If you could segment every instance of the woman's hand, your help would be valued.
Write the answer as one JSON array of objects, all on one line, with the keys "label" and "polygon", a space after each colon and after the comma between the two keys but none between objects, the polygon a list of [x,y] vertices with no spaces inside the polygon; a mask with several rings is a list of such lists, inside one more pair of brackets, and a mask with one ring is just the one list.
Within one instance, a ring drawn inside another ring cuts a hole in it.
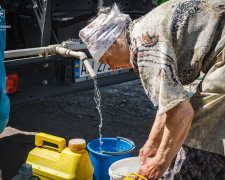
[{"label": "woman's hand", "polygon": [[154,124],[153,125],[152,129],[149,135],[149,137],[144,146],[140,149],[139,153],[139,157],[142,157],[142,164],[145,164],[148,157],[154,157],[156,154],[159,147],[161,143],[162,138],[164,130],[164,127],[166,119],[166,114],[163,114],[159,116],[158,112],[157,112]]},{"label": "woman's hand", "polygon": [[[192,120],[194,116],[194,111],[189,101],[187,100],[186,100],[176,106],[172,109],[167,112],[166,113],[166,122],[165,122],[163,134],[158,150],[156,151],[156,155],[152,158],[146,163],[139,168],[138,174],[139,174],[145,177],[149,180],[156,180],[160,178],[168,167],[172,160],[175,156],[179,150],[187,136],[189,130],[191,125]],[[145,154],[147,153],[144,151],[150,152],[154,152],[150,150],[143,150],[144,155]],[[156,144],[157,141],[149,141],[151,142]],[[136,178],[136,180],[141,180],[140,178]],[[150,136],[150,137],[154,137],[151,134],[150,132]],[[144,149],[147,149],[151,146],[146,146],[148,147]],[[149,138],[150,140],[155,138]]]},{"label": "woman's hand", "polygon": [[141,163],[142,165],[145,164],[148,157],[154,157],[156,154],[159,146],[153,145],[154,143],[152,141],[148,140],[149,141],[146,141],[145,145],[140,149],[139,153],[139,157],[142,157]]},{"label": "woman's hand", "polygon": [[[136,173],[142,176],[147,178],[149,180],[158,180],[163,174],[165,170],[166,169],[161,167],[163,166],[159,166],[159,164],[154,157],[152,158],[148,161],[148,162],[141,166],[138,172]],[[143,180],[142,178],[136,177],[135,176],[135,180]]]},{"label": "woman's hand", "polygon": [[[187,136],[189,130],[191,125],[192,120],[194,116],[194,111],[189,101],[185,100],[166,113],[166,120],[164,124],[164,129],[162,132],[162,125],[157,132],[157,125],[160,125],[160,123],[154,123],[153,127],[154,133],[150,133],[148,142],[146,146],[141,149],[140,156],[145,157],[154,155],[154,146],[150,146],[150,144],[154,144],[158,145],[157,142],[160,142],[159,148],[156,152],[155,156],[146,163],[139,168],[138,174],[142,175],[150,180],[156,180],[160,178],[168,167],[172,160],[175,156],[179,150]],[[162,139],[160,136],[161,142],[157,141],[157,134],[161,134],[163,131]],[[140,178],[136,178],[136,180],[141,180]],[[153,149],[150,148],[153,147]]]}]

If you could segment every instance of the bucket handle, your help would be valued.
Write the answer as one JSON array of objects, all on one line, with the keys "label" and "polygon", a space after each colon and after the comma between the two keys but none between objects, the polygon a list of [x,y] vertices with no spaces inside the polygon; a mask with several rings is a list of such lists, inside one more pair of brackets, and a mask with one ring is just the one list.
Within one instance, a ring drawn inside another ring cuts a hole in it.
[{"label": "bucket handle", "polygon": [[43,141],[49,142],[55,144],[59,145],[58,146],[58,151],[60,152],[64,151],[63,150],[66,146],[66,140],[63,138],[62,138],[55,136],[43,133],[38,133],[37,135],[36,133],[35,140],[35,145],[41,147],[39,146],[43,146]]},{"label": "bucket handle", "polygon": [[118,137],[115,139],[120,140],[120,139],[128,142],[133,146],[128,150],[120,152],[108,152],[102,151],[102,154],[111,155],[122,155],[127,154],[132,152],[135,147],[135,146],[134,142],[126,138],[122,137]]},{"label": "bucket handle", "polygon": [[122,179],[124,180],[128,179],[126,180],[130,179],[129,176],[134,175],[139,177],[145,180],[146,180],[148,179],[138,174],[134,173],[131,173],[127,175],[126,178]]}]

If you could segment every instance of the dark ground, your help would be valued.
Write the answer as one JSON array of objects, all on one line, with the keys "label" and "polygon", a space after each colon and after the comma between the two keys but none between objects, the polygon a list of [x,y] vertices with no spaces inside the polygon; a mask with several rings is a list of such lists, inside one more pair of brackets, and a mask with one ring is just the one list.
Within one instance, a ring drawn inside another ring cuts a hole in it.
[{"label": "dark ground", "polygon": [[[100,122],[99,116],[94,99],[94,89],[87,91],[72,94],[59,97],[51,98],[37,102],[11,107],[10,120],[8,126],[0,136],[0,169],[3,171],[3,180],[9,180],[16,175],[20,167],[26,160],[28,153],[35,147],[34,142],[34,136],[38,131],[65,138],[67,142],[73,138],[84,138],[88,144],[88,142],[99,137],[98,127]],[[103,137],[115,137],[119,136],[127,138],[133,141],[137,145],[131,156],[138,156],[139,150],[144,144],[147,139],[155,118],[156,111],[146,95],[141,84],[140,80],[133,81],[100,88],[102,99],[101,107],[103,116],[103,124],[102,133]],[[195,91],[196,87],[199,82],[197,80],[191,87],[186,85],[185,89],[189,91]]]},{"label": "dark ground", "polygon": [[[65,138],[67,142],[73,138],[83,138],[88,142],[99,137],[98,128],[100,121],[98,112],[93,98],[94,96],[94,90],[90,90],[82,92],[44,100],[23,105],[11,107],[10,120],[8,126],[0,136],[1,137],[0,146],[0,169],[3,171],[3,180],[9,180],[16,175],[20,167],[26,160],[28,153],[35,147],[34,142],[34,136],[38,131]],[[156,111],[144,92],[140,80],[133,81],[101,88],[100,89],[102,100],[101,108],[103,115],[103,124],[102,133],[103,137],[115,137],[119,136],[127,138],[135,142],[136,147],[131,156],[138,156],[139,149],[143,146],[147,138],[154,120]]]}]

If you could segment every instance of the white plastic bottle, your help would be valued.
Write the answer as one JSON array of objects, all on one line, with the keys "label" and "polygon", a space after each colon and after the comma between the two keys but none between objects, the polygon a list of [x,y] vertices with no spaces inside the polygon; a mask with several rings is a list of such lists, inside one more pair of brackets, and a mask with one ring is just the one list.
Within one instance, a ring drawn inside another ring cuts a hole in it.
[{"label": "white plastic bottle", "polygon": [[[31,179],[33,180],[32,176],[33,177],[34,177],[33,174],[32,165],[27,163],[26,163],[22,164],[22,165],[19,171],[19,175],[18,173],[14,178],[13,176],[12,180],[31,180]],[[35,177],[34,179],[36,179]]]}]

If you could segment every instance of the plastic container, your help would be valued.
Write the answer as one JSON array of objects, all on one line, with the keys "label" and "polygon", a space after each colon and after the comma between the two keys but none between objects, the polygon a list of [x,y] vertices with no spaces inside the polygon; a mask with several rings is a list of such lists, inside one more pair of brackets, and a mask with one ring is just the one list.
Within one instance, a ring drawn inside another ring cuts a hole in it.
[{"label": "plastic container", "polygon": [[13,176],[12,180],[38,180],[40,179],[34,176],[33,175],[32,165],[27,163],[26,163],[22,164],[22,165],[19,171],[19,175],[18,173],[14,178]]},{"label": "plastic container", "polygon": [[131,156],[132,151],[135,147],[134,143],[126,138],[119,137],[117,138],[102,138],[103,143],[102,148],[102,153],[99,152],[100,142],[99,144],[99,139],[92,140],[92,141],[88,143],[87,148],[89,151],[90,158],[92,163],[94,167],[94,180],[109,180],[110,178],[108,172],[109,167],[115,162],[121,159],[127,158]]},{"label": "plastic container", "polygon": [[[88,153],[86,149],[86,144],[85,140],[81,139],[74,139],[69,141],[69,147],[66,147],[66,143],[65,139],[58,137],[42,133],[38,133],[35,137],[35,145],[39,147],[37,147],[30,152],[27,159],[27,163],[32,164],[33,168],[34,175],[38,176],[42,180],[93,180],[93,175],[94,169],[91,163]],[[59,145],[58,148],[53,147],[45,145],[42,145],[44,141]]]},{"label": "plastic container", "polygon": [[[110,177],[110,180],[123,180],[121,179],[126,178],[127,175],[131,173],[137,173],[141,165],[141,157],[131,157],[129,158],[123,159],[116,162],[111,165],[108,172]],[[135,176],[133,175],[129,176],[134,179]],[[147,159],[147,160],[148,161],[150,158]]]}]

